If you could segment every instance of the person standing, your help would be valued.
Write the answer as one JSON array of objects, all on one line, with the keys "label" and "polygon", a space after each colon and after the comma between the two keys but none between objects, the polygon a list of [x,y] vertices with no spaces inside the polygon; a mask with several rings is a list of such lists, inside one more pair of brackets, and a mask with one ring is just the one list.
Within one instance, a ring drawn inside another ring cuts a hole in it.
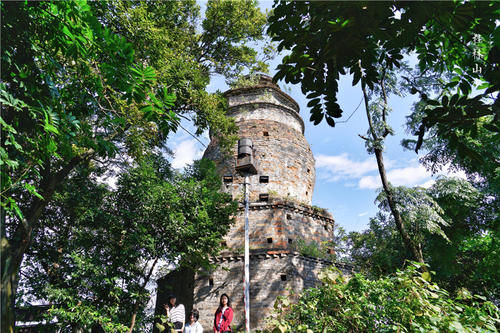
[{"label": "person standing", "polygon": [[175,332],[183,332],[184,328],[185,320],[185,309],[183,304],[176,304],[176,295],[170,295],[168,298],[168,304],[164,305],[167,315],[168,320],[173,324],[173,328]]},{"label": "person standing", "polygon": [[197,309],[193,309],[189,315],[188,317],[188,321],[185,326],[184,333],[203,333],[203,329],[202,325],[198,322],[199,317],[199,313]]},{"label": "person standing", "polygon": [[215,312],[214,325],[213,329],[214,333],[221,333],[232,332],[230,325],[232,321],[233,317],[233,310],[231,307],[230,297],[225,293],[221,295],[220,300],[219,306]]}]

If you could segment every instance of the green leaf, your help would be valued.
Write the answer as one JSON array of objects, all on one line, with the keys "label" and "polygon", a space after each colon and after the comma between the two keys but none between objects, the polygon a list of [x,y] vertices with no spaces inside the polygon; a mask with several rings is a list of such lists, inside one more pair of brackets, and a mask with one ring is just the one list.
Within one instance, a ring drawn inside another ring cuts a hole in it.
[{"label": "green leaf", "polygon": [[325,118],[329,126],[334,127],[335,127],[335,122],[334,118],[327,116]]},{"label": "green leaf", "polygon": [[29,193],[37,197],[42,200],[44,199],[37,191],[35,187],[31,184],[26,183],[22,185],[24,186],[23,187],[28,190]]},{"label": "green leaf", "polygon": [[75,38],[75,37],[70,31],[66,25],[64,25],[62,30],[63,34],[67,36],[72,40],[76,39]]}]

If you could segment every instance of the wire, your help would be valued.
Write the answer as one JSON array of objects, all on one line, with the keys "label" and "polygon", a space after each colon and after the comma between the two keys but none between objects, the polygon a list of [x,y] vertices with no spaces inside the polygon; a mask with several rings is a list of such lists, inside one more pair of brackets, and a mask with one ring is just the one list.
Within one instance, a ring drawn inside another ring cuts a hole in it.
[{"label": "wire", "polygon": [[359,108],[363,100],[363,97],[362,97],[358,105],[348,118],[344,121],[338,121],[336,122],[337,124],[342,123],[347,123],[354,114]]}]

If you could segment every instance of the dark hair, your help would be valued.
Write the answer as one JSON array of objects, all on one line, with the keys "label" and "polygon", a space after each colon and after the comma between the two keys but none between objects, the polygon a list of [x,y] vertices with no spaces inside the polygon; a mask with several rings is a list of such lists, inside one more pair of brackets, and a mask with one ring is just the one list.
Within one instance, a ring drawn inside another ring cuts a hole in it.
[{"label": "dark hair", "polygon": [[220,300],[219,309],[222,309],[223,308],[222,299],[224,296],[227,297],[227,306],[230,307],[231,307],[231,302],[229,296],[225,293],[220,296]]},{"label": "dark hair", "polygon": [[[173,307],[171,303],[170,304],[171,299],[176,299],[176,295],[172,294],[171,293],[168,297],[167,304],[169,308],[172,308]],[[174,305],[177,305],[177,301],[176,304]]]},{"label": "dark hair", "polygon": [[195,321],[198,321],[199,317],[199,311],[197,309],[193,309],[190,313],[188,317],[189,319],[191,315],[193,315],[195,319]]}]

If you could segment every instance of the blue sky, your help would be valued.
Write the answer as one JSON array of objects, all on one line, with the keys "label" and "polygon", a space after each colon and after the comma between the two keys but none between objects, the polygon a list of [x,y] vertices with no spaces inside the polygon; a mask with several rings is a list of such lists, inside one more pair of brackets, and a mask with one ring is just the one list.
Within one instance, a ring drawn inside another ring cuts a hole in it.
[{"label": "blue sky", "polygon": [[[337,225],[349,231],[359,231],[367,228],[370,217],[374,216],[378,209],[374,203],[380,184],[375,156],[367,153],[363,141],[357,134],[366,135],[367,123],[364,105],[360,88],[351,86],[352,78],[347,76],[341,79],[338,98],[344,113],[335,128],[330,127],[324,122],[315,127],[309,120],[309,111],[305,97],[302,93],[299,85],[292,85],[279,82],[280,87],[297,101],[300,107],[300,113],[305,123],[305,136],[310,145],[316,160],[316,181],[312,204],[328,209],[333,215]],[[400,143],[402,138],[409,137],[405,132],[405,117],[410,113],[415,97],[410,95],[403,98],[393,97],[389,102],[393,111],[390,115],[388,121],[395,131],[395,136],[389,137],[386,141],[384,157],[389,181],[394,185],[419,186],[431,186],[433,178],[418,161],[420,156],[411,151],[405,151]],[[180,129],[170,140],[170,147],[174,150],[173,167],[181,168],[202,156],[204,147],[186,132]],[[207,90],[212,91],[226,91],[228,88],[223,79],[215,76]],[[281,62],[282,53],[270,64],[270,76],[275,75],[275,66]],[[260,8],[269,9],[272,5],[272,1],[263,1]],[[208,146],[208,134],[198,138]],[[183,124],[188,128],[193,128],[188,124]]]}]

